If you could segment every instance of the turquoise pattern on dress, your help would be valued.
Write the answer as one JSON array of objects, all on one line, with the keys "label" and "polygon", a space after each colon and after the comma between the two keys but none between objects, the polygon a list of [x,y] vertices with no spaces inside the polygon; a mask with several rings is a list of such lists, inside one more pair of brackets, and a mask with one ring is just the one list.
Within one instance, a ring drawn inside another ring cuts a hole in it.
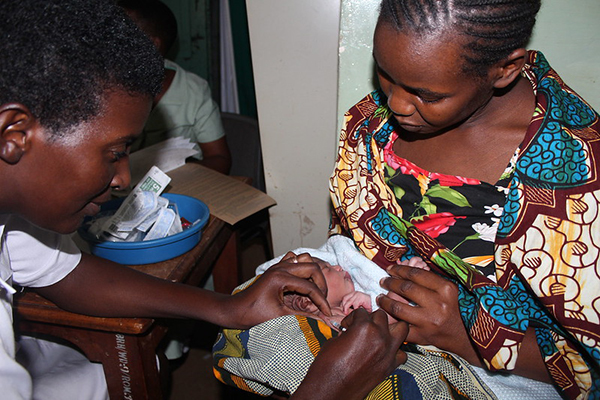
[{"label": "turquoise pattern on dress", "polygon": [[587,181],[591,175],[590,165],[586,161],[586,151],[579,140],[573,137],[558,122],[549,121],[527,148],[527,151],[520,156],[516,164],[517,168],[516,172],[528,186],[549,189],[579,186]]},{"label": "turquoise pattern on dress", "polygon": [[[373,151],[369,144],[373,139],[380,147],[384,147],[389,140],[389,138],[394,129],[394,127],[390,124],[389,119],[378,129],[368,126],[372,120],[371,118],[365,120],[360,129],[356,130],[357,134],[363,133],[363,143],[366,149],[367,163],[367,170],[370,174],[374,173],[373,168]],[[382,103],[382,98],[385,97],[380,90],[374,90],[371,94],[375,102],[378,107],[374,114],[375,115],[387,115],[387,116],[391,115],[386,103]]]},{"label": "turquoise pattern on dress", "polygon": [[548,104],[544,119],[534,138],[527,144],[517,162],[497,234],[499,238],[506,238],[515,226],[523,204],[523,187],[553,190],[579,187],[584,185],[594,178],[592,168],[589,162],[589,150],[570,130],[581,130],[595,123],[599,117],[594,110],[582,100],[562,87],[555,76],[548,74],[551,70],[547,61],[542,54],[537,52],[538,64],[534,71],[538,80],[537,95],[545,98]]},{"label": "turquoise pattern on dress", "polygon": [[401,257],[402,262],[416,256],[420,256],[414,249],[408,240],[402,235],[398,231],[395,227],[386,209],[382,208],[378,212],[376,216],[370,221],[370,226],[382,239],[390,242],[396,245],[405,246],[407,250],[405,254]]},{"label": "turquoise pattern on dress", "polygon": [[520,189],[520,180],[518,174],[513,174],[510,184],[509,190],[503,210],[503,213],[501,217],[497,232],[497,238],[505,238],[510,233],[516,222],[522,206],[520,200],[522,193]]}]

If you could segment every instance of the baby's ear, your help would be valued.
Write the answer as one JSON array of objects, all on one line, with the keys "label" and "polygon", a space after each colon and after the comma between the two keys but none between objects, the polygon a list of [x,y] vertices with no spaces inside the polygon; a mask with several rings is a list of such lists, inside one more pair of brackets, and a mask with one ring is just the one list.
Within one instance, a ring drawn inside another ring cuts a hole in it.
[{"label": "baby's ear", "polygon": [[306,312],[317,312],[318,308],[314,304],[308,297],[300,295],[294,295],[292,299],[292,307],[294,310]]},{"label": "baby's ear", "polygon": [[9,164],[16,164],[21,158],[25,152],[28,146],[28,137],[34,128],[39,125],[27,107],[20,104],[12,103],[0,106],[0,159]]}]

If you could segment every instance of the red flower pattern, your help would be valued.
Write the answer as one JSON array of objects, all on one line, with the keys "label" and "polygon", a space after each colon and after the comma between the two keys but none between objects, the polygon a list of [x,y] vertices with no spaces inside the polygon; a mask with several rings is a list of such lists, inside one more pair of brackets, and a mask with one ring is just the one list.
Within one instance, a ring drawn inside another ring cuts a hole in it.
[{"label": "red flower pattern", "polygon": [[419,229],[433,238],[437,238],[438,236],[447,232],[449,228],[455,224],[457,219],[464,219],[466,216],[455,216],[447,211],[439,213],[416,217],[410,221]]},{"label": "red flower pattern", "polygon": [[481,183],[479,180],[475,179],[457,176],[447,175],[436,173],[430,173],[430,180],[432,181],[438,179],[441,186],[462,186],[463,184],[472,185],[480,185]]}]

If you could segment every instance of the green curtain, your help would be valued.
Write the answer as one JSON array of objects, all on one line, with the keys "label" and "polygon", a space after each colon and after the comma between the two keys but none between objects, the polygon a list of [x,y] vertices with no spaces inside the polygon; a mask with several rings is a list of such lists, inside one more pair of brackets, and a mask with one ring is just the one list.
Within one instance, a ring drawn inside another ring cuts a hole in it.
[{"label": "green curtain", "polygon": [[240,113],[248,116],[257,117],[257,110],[253,74],[250,45],[248,29],[246,5],[245,0],[229,0],[230,13],[234,50],[236,75]]}]

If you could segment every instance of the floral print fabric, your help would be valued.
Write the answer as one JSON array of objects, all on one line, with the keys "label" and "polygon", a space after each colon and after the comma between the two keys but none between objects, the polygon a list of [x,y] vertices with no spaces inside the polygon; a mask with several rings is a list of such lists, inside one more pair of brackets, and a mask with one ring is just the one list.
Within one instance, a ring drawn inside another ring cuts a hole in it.
[{"label": "floral print fabric", "polygon": [[383,149],[385,165],[384,174],[386,183],[393,191],[404,218],[427,235],[438,240],[442,244],[489,278],[495,281],[494,244],[497,230],[502,214],[511,175],[514,168],[514,162],[510,164],[495,185],[469,178],[447,175],[426,171],[407,160],[399,157],[393,152],[392,147],[398,136],[393,131],[388,143]]},{"label": "floral print fabric", "polygon": [[[534,327],[540,352],[555,383],[565,397],[575,399],[600,398],[600,186],[598,161],[600,157],[600,124],[598,114],[564,83],[539,52],[531,52],[523,73],[532,84],[536,97],[535,113],[521,145],[511,163],[513,170],[504,176],[509,181],[496,186],[506,192],[504,201],[486,200],[477,207],[458,207],[465,211],[472,208],[479,217],[489,212],[495,216],[486,222],[466,213],[459,215],[436,204],[434,209],[422,201],[412,208],[403,200],[408,193],[402,182],[393,184],[396,167],[386,163],[384,151],[394,134],[394,126],[388,122],[391,115],[382,94],[376,90],[346,113],[344,128],[341,133],[338,158],[329,186],[334,208],[330,234],[348,234],[364,254],[381,266],[419,255],[435,269],[458,284],[461,316],[474,345],[490,370],[510,370],[514,368],[527,327]],[[448,190],[441,196],[443,177],[416,170],[397,179],[416,178],[419,193],[428,201],[448,197]],[[470,258],[488,257],[487,240],[492,234],[482,225],[491,223],[497,226],[493,251],[495,280],[488,278]],[[463,197],[472,205],[477,203],[458,188],[477,187],[472,181],[446,187],[463,194],[452,198],[451,205],[463,206]],[[472,242],[482,244],[482,250],[472,253],[456,243],[476,234],[459,227],[473,228],[479,236]],[[403,168],[417,168],[408,163]]]}]

